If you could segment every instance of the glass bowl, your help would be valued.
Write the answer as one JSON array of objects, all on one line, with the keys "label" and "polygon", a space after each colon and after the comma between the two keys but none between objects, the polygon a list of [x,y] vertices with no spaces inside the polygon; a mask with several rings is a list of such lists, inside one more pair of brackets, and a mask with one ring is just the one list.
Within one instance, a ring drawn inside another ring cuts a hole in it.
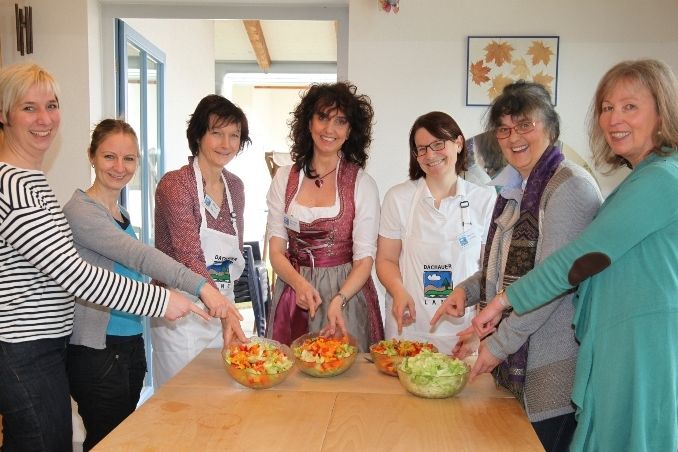
[{"label": "glass bowl", "polygon": [[397,368],[398,377],[401,384],[407,391],[417,396],[425,398],[444,398],[451,397],[462,391],[468,380],[470,372],[470,366],[462,361],[443,354],[424,351],[415,356],[404,358]]},{"label": "glass bowl", "polygon": [[294,365],[294,357],[289,347],[274,340],[256,337],[245,344],[234,344],[223,350],[222,355],[226,371],[233,379],[242,385],[254,389],[263,389],[272,387],[282,382],[286,379]]},{"label": "glass bowl", "polygon": [[346,371],[355,361],[357,354],[357,340],[352,336],[344,337],[340,335],[332,337],[326,336],[322,336],[318,333],[309,333],[300,337],[291,343],[291,347],[298,365],[302,372],[315,377],[332,377],[340,374]]},{"label": "glass bowl", "polygon": [[425,342],[412,341],[406,340],[391,339],[389,340],[383,340],[370,346],[370,353],[373,361],[378,370],[388,375],[397,377],[397,367],[401,362],[404,357],[415,356],[424,349],[436,352],[437,348],[432,344]]}]

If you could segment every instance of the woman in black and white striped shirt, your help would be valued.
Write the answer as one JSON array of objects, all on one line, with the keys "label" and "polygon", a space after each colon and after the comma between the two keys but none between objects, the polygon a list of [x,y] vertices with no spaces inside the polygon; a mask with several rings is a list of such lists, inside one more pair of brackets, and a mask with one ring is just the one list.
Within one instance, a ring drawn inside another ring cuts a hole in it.
[{"label": "woman in black and white striped shirt", "polygon": [[4,447],[8,450],[58,451],[71,449],[72,434],[69,391],[65,365],[66,347],[73,323],[74,296],[108,307],[136,314],[177,319],[192,311],[208,320],[207,314],[178,293],[130,280],[87,263],[81,259],[74,248],[69,226],[41,168],[45,156],[58,130],[60,117],[56,83],[48,72],[36,65],[20,64],[0,69],[0,413],[3,425]]}]

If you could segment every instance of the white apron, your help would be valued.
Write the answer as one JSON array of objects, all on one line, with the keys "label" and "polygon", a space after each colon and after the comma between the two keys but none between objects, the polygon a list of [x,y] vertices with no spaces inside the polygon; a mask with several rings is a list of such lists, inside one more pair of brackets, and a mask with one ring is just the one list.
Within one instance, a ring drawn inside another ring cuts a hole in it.
[{"label": "white apron", "polygon": [[[196,315],[189,315],[174,322],[170,322],[164,319],[152,319],[153,377],[156,389],[180,370],[205,348],[223,348],[222,324],[219,318],[213,318],[208,322]],[[245,262],[240,250],[236,218],[232,214],[232,220],[237,235],[230,235],[207,227],[205,207],[210,201],[205,198],[201,172],[196,158],[193,159],[193,167],[196,179],[198,198],[201,203],[200,211],[201,215],[200,236],[202,250],[205,257],[207,269],[222,294],[233,301],[234,297],[233,286],[244,270]],[[234,213],[233,203],[228,186],[222,172],[222,178],[225,188],[225,193],[230,212]],[[200,299],[195,303],[204,308]]]},{"label": "white apron", "polygon": [[457,196],[453,200],[457,205],[447,217],[441,212],[425,202],[424,197],[427,187],[423,179],[414,194],[406,223],[406,229],[401,241],[402,245],[399,263],[404,286],[414,301],[416,313],[416,320],[414,324],[403,328],[402,334],[398,335],[396,322],[391,312],[393,301],[389,293],[386,297],[385,337],[432,342],[442,353],[450,354],[458,339],[456,333],[469,326],[476,307],[467,308],[465,315],[460,318],[445,316],[440,320],[435,328],[431,330],[430,321],[436,311],[457,284],[472,275],[478,270],[481,249],[482,225],[470,224],[470,210],[481,206],[471,206],[465,196]]}]

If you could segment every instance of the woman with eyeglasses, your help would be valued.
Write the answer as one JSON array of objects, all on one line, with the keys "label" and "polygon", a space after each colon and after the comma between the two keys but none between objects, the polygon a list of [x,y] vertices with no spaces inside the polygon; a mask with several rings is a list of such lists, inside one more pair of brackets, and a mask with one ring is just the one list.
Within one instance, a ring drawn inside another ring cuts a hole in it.
[{"label": "woman with eyeglasses", "polygon": [[[481,336],[494,329],[496,316],[509,306],[519,312],[532,311],[565,291],[576,289],[574,329],[580,345],[572,399],[577,407],[577,425],[570,451],[595,451],[674,452],[678,449],[678,247],[678,80],[669,66],[660,60],[622,61],[607,71],[600,81],[592,101],[589,123],[589,142],[596,165],[602,169],[632,168],[631,172],[607,198],[592,222],[579,236],[492,300],[472,323]],[[482,366],[471,372],[487,372]]]},{"label": "woman with eyeglasses", "polygon": [[[520,81],[506,86],[490,107],[485,128],[494,132],[508,165],[490,183],[502,186],[493,213],[483,257],[482,270],[457,286],[430,322],[434,325],[447,315],[462,315],[468,307],[490,299],[521,277],[549,255],[575,238],[591,221],[602,201],[596,182],[586,170],[565,160],[560,148],[555,144],[559,136],[559,118],[547,90],[539,84]],[[566,451],[576,424],[571,396],[578,346],[571,327],[573,315],[572,293],[566,293],[539,309],[520,315],[508,311],[495,332],[481,343],[476,366],[493,368],[496,382],[510,390],[523,405],[538,437],[547,451]]]},{"label": "woman with eyeglasses", "polygon": [[[432,332],[429,324],[437,308],[441,305],[457,284],[475,273],[479,268],[481,252],[496,196],[494,188],[469,183],[459,176],[467,167],[467,148],[463,134],[453,118],[442,112],[431,112],[417,118],[411,129],[409,139],[410,156],[408,180],[393,187],[387,192],[382,207],[376,265],[378,277],[387,290],[386,306],[385,333],[385,337],[432,342],[441,352],[451,353],[459,339],[455,334],[469,326],[475,307],[470,307],[462,318],[447,316]],[[472,342],[466,342],[467,347],[473,347]]]}]

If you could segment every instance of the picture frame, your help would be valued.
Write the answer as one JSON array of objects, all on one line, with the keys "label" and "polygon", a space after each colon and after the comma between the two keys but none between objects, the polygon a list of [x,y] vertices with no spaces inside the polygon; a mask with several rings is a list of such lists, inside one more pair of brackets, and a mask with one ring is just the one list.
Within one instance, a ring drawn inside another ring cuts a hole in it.
[{"label": "picture frame", "polygon": [[500,94],[505,86],[521,79],[540,83],[549,91],[554,105],[557,105],[558,83],[559,36],[468,36],[467,47],[467,61],[466,106],[488,106]]}]

